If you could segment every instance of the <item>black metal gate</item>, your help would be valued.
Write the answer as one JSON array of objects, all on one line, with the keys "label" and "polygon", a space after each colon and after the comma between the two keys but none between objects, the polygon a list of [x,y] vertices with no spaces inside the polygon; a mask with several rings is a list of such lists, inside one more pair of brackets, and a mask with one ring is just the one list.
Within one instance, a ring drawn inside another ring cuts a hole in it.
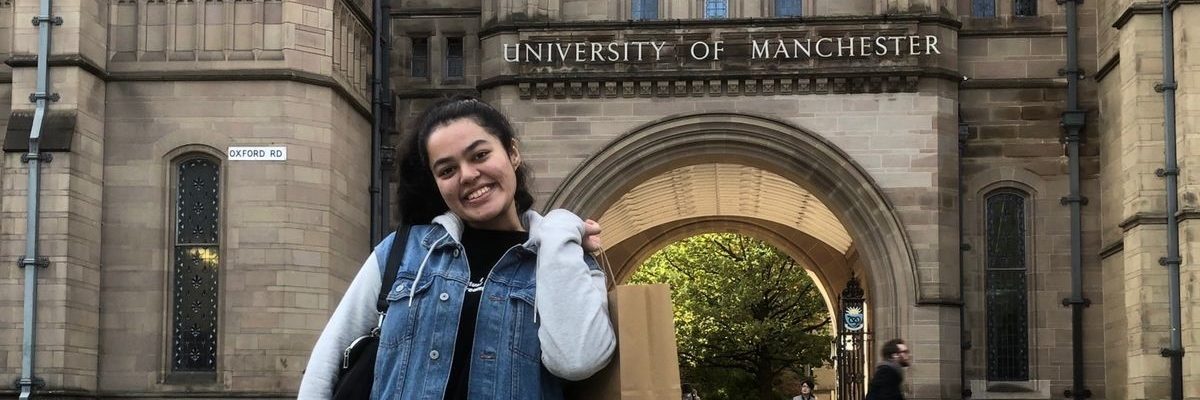
[{"label": "black metal gate", "polygon": [[852,276],[839,298],[837,333],[833,344],[835,351],[835,366],[837,373],[837,399],[842,400],[860,400],[864,398],[867,367],[867,353],[872,345],[865,323],[865,304],[864,293],[856,277]]}]

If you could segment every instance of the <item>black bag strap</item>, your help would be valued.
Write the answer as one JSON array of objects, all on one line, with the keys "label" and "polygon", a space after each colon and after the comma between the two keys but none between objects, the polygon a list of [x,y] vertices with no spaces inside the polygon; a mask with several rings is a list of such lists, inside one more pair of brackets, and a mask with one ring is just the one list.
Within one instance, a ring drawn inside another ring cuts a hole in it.
[{"label": "black bag strap", "polygon": [[395,282],[407,245],[409,234],[411,230],[411,226],[406,224],[402,224],[395,233],[386,261],[384,274],[381,278],[381,286],[377,300],[377,311],[381,314],[385,314],[388,308],[387,296]]}]

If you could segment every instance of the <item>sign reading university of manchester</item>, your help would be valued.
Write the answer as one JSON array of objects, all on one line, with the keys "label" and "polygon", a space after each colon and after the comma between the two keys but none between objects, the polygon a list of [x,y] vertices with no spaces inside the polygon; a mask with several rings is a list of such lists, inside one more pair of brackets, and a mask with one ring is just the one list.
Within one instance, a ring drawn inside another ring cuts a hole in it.
[{"label": "sign reading university of manchester", "polygon": [[[694,60],[720,60],[726,47],[726,41],[696,41],[680,43],[661,41],[618,41],[600,42],[581,41],[577,42],[550,42],[503,44],[502,53],[507,63],[606,62],[661,61],[667,53],[686,56]],[[750,40],[750,59],[787,59],[884,56],[911,56],[941,54],[938,44],[938,37],[934,35],[908,35],[896,36],[823,37],[819,38]]]},{"label": "sign reading university of manchester", "polygon": [[778,20],[747,31],[739,21],[659,21],[637,30],[625,22],[585,21],[499,25],[480,35],[481,43],[500,65],[478,85],[481,90],[506,85],[515,85],[521,99],[579,98],[692,97],[842,93],[884,93],[915,92],[932,79],[960,82],[955,56],[958,45],[955,22],[936,18],[896,18],[882,22],[869,18],[838,18],[797,21]]}]

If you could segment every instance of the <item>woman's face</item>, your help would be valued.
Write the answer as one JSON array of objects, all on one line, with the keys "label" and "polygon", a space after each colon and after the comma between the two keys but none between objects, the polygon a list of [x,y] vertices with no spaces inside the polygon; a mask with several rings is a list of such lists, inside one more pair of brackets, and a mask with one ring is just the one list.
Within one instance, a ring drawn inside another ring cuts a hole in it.
[{"label": "woman's face", "polygon": [[806,383],[802,383],[800,388],[801,392],[801,394],[805,394],[805,395],[813,393],[812,392],[812,388]]},{"label": "woman's face", "polygon": [[426,146],[430,167],[441,195],[450,210],[474,228],[500,230],[520,230],[521,226],[514,200],[517,188],[515,171],[521,160],[515,148],[505,149],[497,137],[487,132],[472,119],[462,118],[434,130],[427,139]]}]

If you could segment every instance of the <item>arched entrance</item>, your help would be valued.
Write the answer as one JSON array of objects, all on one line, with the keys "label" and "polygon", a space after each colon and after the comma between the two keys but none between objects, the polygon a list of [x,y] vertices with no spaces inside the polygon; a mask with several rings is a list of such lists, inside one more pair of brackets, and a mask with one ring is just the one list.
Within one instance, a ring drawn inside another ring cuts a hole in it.
[{"label": "arched entrance", "polygon": [[[771,232],[798,246],[808,245],[816,251],[834,250],[843,257],[842,268],[818,268],[827,293],[839,293],[843,285],[833,286],[831,276],[857,274],[869,296],[867,315],[873,331],[882,336],[904,336],[918,292],[914,260],[907,237],[890,203],[866,172],[841,150],[819,136],[792,125],[761,116],[729,113],[703,113],[668,117],[639,127],[611,142],[569,174],[547,202],[547,209],[561,207],[614,223],[605,224],[605,241],[612,249],[610,257],[618,276],[627,276],[640,257],[680,236],[686,227],[701,223],[717,224],[734,220]],[[694,177],[709,169],[716,170],[716,182],[693,182],[693,186],[712,186],[693,192],[713,194],[713,199],[693,199],[694,210],[681,210],[677,198],[660,195],[674,190],[671,176]],[[815,220],[821,218],[822,206],[833,220],[812,222],[774,219],[781,212],[802,210]],[[738,166],[754,172],[767,184],[758,186],[758,193],[745,193],[748,181],[739,179]],[[721,204],[750,204],[754,206],[721,210]],[[839,242],[838,227],[846,237]],[[678,171],[692,166],[693,171]]]}]

